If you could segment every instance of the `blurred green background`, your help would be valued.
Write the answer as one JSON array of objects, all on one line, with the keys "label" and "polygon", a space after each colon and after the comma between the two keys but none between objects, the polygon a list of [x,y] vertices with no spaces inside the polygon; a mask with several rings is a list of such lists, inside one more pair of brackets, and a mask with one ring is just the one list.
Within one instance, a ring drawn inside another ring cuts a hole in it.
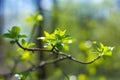
[{"label": "blurred green background", "polygon": [[[106,57],[105,59],[101,59],[92,64],[86,65],[84,65],[69,61],[65,61],[60,63],[60,68],[53,67],[50,71],[48,67],[46,72],[48,76],[48,80],[64,80],[65,76],[63,75],[62,70],[67,74],[70,76],[70,80],[120,80],[120,62],[119,64],[120,56],[120,26],[120,0],[0,0],[0,34],[1,34],[5,32],[12,27],[12,26],[17,25],[21,27],[23,32],[24,33],[30,36],[30,31],[31,33],[34,23],[34,22],[31,23],[26,21],[26,18],[31,15],[38,11],[42,14],[44,18],[42,23],[43,29],[51,33],[55,29],[57,28],[66,29],[68,34],[69,33],[77,40],[72,44],[70,46],[70,50],[66,53],[69,53],[75,57],[80,60],[87,61],[94,57],[92,53],[88,53],[87,48],[87,44],[92,41],[97,41],[102,42],[106,45],[109,45],[115,47],[113,54],[111,57]],[[11,47],[8,40],[1,38],[0,39],[0,73],[3,73],[4,70],[9,71],[9,69],[5,67],[8,63],[5,63],[7,58],[6,59],[7,54],[15,52],[14,51],[14,46]]]}]

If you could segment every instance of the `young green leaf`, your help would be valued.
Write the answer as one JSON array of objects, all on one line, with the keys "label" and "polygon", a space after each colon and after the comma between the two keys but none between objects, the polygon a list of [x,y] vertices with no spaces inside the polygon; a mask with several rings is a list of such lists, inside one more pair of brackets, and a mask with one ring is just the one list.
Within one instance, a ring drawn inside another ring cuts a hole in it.
[{"label": "young green leaf", "polygon": [[64,45],[61,43],[57,43],[56,46],[58,50],[62,50]]},{"label": "young green leaf", "polygon": [[27,20],[29,22],[33,22],[42,21],[43,20],[43,16],[39,14],[41,13],[37,12],[35,14],[28,17]]},{"label": "young green leaf", "polygon": [[94,44],[97,51],[98,52],[99,52],[101,56],[107,55],[105,56],[111,56],[112,54],[112,52],[114,48],[113,47],[105,46],[104,47],[103,43],[95,42],[92,43]]},{"label": "young green leaf", "polygon": [[11,40],[10,42],[11,44],[15,44],[16,42],[16,40]]},{"label": "young green leaf", "polygon": [[33,54],[32,55],[29,51],[25,51],[21,54],[21,58],[24,62],[24,60],[28,60],[28,59],[32,58]]},{"label": "young green leaf", "polygon": [[20,35],[17,37],[22,38],[26,38],[28,36],[24,35]]},{"label": "young green leaf", "polygon": [[38,14],[40,15],[37,15],[36,20],[38,21],[42,21],[43,19],[42,15]]},{"label": "young green leaf", "polygon": [[[21,30],[19,27],[15,26],[13,26],[11,30],[8,30],[8,33],[5,33],[1,36],[8,38],[15,40],[13,41],[19,40],[19,38],[26,38],[27,36],[26,35],[22,35],[20,34]],[[11,43],[14,43],[12,40]]]},{"label": "young green leaf", "polygon": [[35,20],[33,16],[28,16],[26,20],[29,22],[34,22]]},{"label": "young green leaf", "polygon": [[26,48],[30,48],[34,46],[36,45],[33,43],[29,43],[25,41],[27,40],[23,39],[21,41],[23,47]]},{"label": "young green leaf", "polygon": [[20,34],[21,30],[18,26],[13,26],[10,32],[12,34],[18,34],[16,35]]},{"label": "young green leaf", "polygon": [[48,32],[44,31],[45,37],[51,36],[50,35]]},{"label": "young green leaf", "polygon": [[22,44],[22,45],[26,44],[26,43],[25,39],[23,39],[21,40]]},{"label": "young green leaf", "polygon": [[12,37],[10,33],[6,33],[2,35],[4,36],[3,37],[9,38],[13,38]]},{"label": "young green leaf", "polygon": [[[44,31],[45,37],[39,37],[36,39],[40,39],[44,41],[45,43],[45,45],[44,46],[48,48],[49,46],[49,49],[51,45],[57,46],[55,47],[59,50],[63,50],[64,49],[68,50],[68,46],[70,45],[67,45],[73,42],[72,40],[74,39],[70,36],[71,35],[66,34],[66,30],[63,30],[57,29],[52,33],[51,34],[46,31]],[[65,47],[67,48],[64,48]]]},{"label": "young green leaf", "polygon": [[107,56],[111,56],[112,55],[113,47],[104,47],[104,49],[103,54]]}]

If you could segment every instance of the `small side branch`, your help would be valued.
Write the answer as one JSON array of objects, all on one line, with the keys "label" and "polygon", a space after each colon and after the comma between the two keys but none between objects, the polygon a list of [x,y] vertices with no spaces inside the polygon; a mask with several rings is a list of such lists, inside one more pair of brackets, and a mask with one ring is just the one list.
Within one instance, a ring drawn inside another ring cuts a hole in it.
[{"label": "small side branch", "polygon": [[82,64],[90,64],[98,60],[101,56],[97,56],[96,58],[90,61],[86,62],[77,60],[77,59],[73,57],[72,57],[68,59]]},{"label": "small side branch", "polygon": [[34,51],[32,52],[37,51],[44,51],[51,52],[51,50],[42,49],[38,48],[26,48],[21,45],[18,41],[16,41],[17,45],[24,50],[30,51]]},{"label": "small side branch", "polygon": [[27,72],[31,72],[36,70],[48,64],[56,63],[57,62],[67,59],[67,56],[63,56],[65,57],[61,57],[53,60],[45,61],[40,62],[39,64],[28,69],[20,72],[18,73],[11,72],[11,73],[4,74],[0,74],[0,77],[10,77],[15,75],[16,74],[22,74]]},{"label": "small side branch", "polygon": [[68,59],[78,63],[85,64],[90,64],[94,62],[100,58],[102,57],[100,55],[95,58],[92,60],[87,62],[83,61],[80,61],[70,55],[68,55],[62,52],[59,52],[59,54],[67,57]]}]

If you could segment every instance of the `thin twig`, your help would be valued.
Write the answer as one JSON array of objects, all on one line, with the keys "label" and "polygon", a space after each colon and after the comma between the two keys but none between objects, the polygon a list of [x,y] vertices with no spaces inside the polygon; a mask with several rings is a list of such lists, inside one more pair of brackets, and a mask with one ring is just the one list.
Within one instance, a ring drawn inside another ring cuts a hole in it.
[{"label": "thin twig", "polygon": [[[40,68],[48,64],[56,63],[57,62],[67,59],[67,57],[65,56],[63,57],[61,57],[53,60],[45,61],[40,62],[39,64],[26,70],[22,71],[18,73],[16,73],[17,74],[22,74],[27,72],[31,72],[38,69],[39,68]],[[10,77],[14,75],[15,74],[14,72],[9,72],[11,73],[4,74],[0,74],[0,77]]]},{"label": "thin twig", "polygon": [[70,60],[83,64],[90,64],[94,62],[100,58],[102,57],[100,55],[95,58],[92,60],[87,62],[83,61],[80,61],[70,55],[68,55],[62,52],[59,52],[59,55],[67,56],[69,60]]},{"label": "thin twig", "polygon": [[21,45],[18,41],[16,41],[17,45],[24,50],[30,51],[34,51],[32,52],[37,51],[44,51],[51,52],[51,50],[42,49],[38,48],[26,48]]}]

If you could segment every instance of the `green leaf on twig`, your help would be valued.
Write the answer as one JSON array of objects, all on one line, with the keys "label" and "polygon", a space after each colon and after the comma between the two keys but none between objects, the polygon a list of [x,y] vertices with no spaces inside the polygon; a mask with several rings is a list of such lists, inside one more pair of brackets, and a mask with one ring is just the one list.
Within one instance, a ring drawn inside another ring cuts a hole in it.
[{"label": "green leaf on twig", "polygon": [[28,17],[27,18],[28,23],[29,22],[33,22],[42,21],[43,20],[43,16],[39,14],[41,13],[37,12],[35,14]]},{"label": "green leaf on twig", "polygon": [[100,53],[101,56],[107,55],[105,56],[111,56],[112,54],[112,50],[113,52],[114,47],[107,46],[103,45],[104,44],[100,42],[96,42],[96,41],[92,43],[95,45],[96,49],[96,51]]},{"label": "green leaf on twig", "polygon": [[69,44],[73,42],[73,38],[70,36],[72,35],[66,34],[66,30],[63,30],[57,29],[51,34],[46,31],[44,31],[45,37],[39,37],[36,39],[40,39],[44,41],[45,43],[45,47],[50,48],[52,48],[50,46],[52,45],[57,46],[55,47],[59,50],[64,50],[62,49],[67,50],[69,49],[68,45],[69,47]]},{"label": "green leaf on twig", "polygon": [[15,43],[13,42],[17,40],[20,38],[26,38],[28,36],[19,34],[21,33],[21,29],[17,26],[13,26],[11,30],[8,30],[8,33],[4,33],[3,36],[4,37],[12,39],[16,39],[14,40],[12,40],[11,43]]}]

